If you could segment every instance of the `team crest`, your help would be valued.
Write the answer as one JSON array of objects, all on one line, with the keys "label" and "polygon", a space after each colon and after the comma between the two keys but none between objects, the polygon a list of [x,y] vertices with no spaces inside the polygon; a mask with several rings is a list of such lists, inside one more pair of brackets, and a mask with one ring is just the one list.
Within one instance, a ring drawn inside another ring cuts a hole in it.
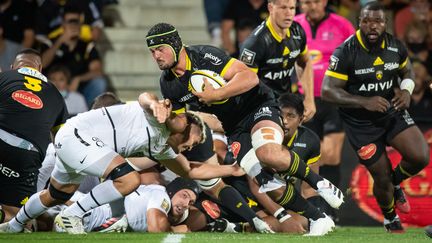
[{"label": "team crest", "polygon": [[256,53],[250,50],[246,49],[244,49],[241,55],[240,60],[246,64],[248,65],[252,65],[254,63],[254,59],[256,55]]},{"label": "team crest", "polygon": [[170,211],[169,210],[169,204],[167,200],[165,199],[164,198],[161,204],[161,208],[166,212]]},{"label": "team crest", "polygon": [[332,55],[330,58],[329,66],[329,70],[335,70],[337,69],[338,61],[339,63],[339,58],[336,58],[338,57]]},{"label": "team crest", "polygon": [[381,80],[383,76],[383,72],[380,70],[379,69],[376,73],[376,76],[377,80]]},{"label": "team crest", "polygon": [[288,64],[288,60],[286,58],[283,62],[283,68],[286,68]]}]

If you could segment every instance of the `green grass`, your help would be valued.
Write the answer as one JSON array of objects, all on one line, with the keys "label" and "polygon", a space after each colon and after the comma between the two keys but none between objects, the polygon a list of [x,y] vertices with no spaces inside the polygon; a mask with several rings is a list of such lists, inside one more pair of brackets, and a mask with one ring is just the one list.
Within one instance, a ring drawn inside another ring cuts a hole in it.
[{"label": "green grass", "polygon": [[[305,237],[296,235],[282,234],[263,235],[254,233],[242,234],[206,233],[190,233],[185,235],[181,242],[184,243],[219,243],[232,242],[283,243],[287,242],[291,243],[300,242],[298,243],[317,242],[323,243],[354,242],[368,243],[377,242],[390,242],[394,243],[413,242],[418,243],[425,242],[432,243],[432,239],[428,238],[424,233],[424,229],[418,228],[409,228],[405,234],[388,234],[380,227],[343,227],[338,229],[334,232],[324,237]],[[114,233],[108,234],[96,233],[92,233],[85,235],[70,235],[58,233],[46,232],[39,232],[30,234],[0,234],[0,242],[9,243],[18,242],[26,243],[49,242],[57,243],[76,242],[106,243],[107,242],[130,243],[136,242],[138,243],[161,242],[168,234],[156,234],[128,233],[118,234]]]}]

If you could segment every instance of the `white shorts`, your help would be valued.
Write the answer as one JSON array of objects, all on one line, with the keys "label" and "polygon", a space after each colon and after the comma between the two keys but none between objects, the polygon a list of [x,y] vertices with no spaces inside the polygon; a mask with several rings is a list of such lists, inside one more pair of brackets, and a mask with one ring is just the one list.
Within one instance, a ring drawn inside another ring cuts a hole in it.
[{"label": "white shorts", "polygon": [[52,175],[60,184],[79,184],[82,180],[84,175],[92,175],[98,177],[102,177],[108,166],[118,154],[111,148],[105,145],[103,141],[96,137],[93,137],[72,127],[66,125],[60,129],[55,138],[56,160],[56,164],[54,169]]}]

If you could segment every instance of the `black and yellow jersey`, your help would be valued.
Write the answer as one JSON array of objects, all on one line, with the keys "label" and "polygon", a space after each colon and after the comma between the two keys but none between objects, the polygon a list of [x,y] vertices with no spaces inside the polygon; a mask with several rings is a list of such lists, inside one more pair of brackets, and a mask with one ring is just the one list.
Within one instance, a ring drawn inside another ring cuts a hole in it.
[{"label": "black and yellow jersey", "polygon": [[309,165],[314,163],[318,161],[321,155],[320,152],[320,140],[317,134],[308,128],[303,126],[299,126],[297,130],[294,134],[288,141],[284,141],[284,144],[291,150],[297,153],[302,160]]},{"label": "black and yellow jersey", "polygon": [[294,65],[297,58],[307,52],[306,39],[306,35],[304,30],[295,20],[290,27],[285,38],[281,37],[274,29],[269,19],[258,26],[246,40],[241,47],[239,59],[249,66],[253,71],[257,73],[260,79],[264,83],[277,93],[280,94],[291,90],[291,76],[294,70]]},{"label": "black and yellow jersey", "polygon": [[228,69],[236,59],[227,56],[222,50],[211,46],[199,45],[194,46],[188,46],[184,47],[186,51],[186,71],[182,76],[178,76],[171,70],[166,70],[161,74],[160,85],[162,94],[165,98],[170,99],[173,105],[173,112],[179,113],[185,111],[187,104],[193,106],[197,110],[213,114],[215,114],[222,123],[226,133],[229,135],[242,119],[260,106],[264,105],[271,106],[277,106],[276,102],[272,93],[268,88],[261,85],[256,86],[250,90],[242,94],[230,98],[223,102],[219,102],[216,104],[208,105],[201,103],[195,95],[193,95],[189,86],[189,81],[192,73],[197,70],[210,70],[217,73],[223,77]]},{"label": "black and yellow jersey", "polygon": [[7,71],[0,73],[0,128],[32,143],[44,157],[48,145],[51,141],[50,135],[50,131],[55,131],[64,123],[68,116],[67,109],[62,96],[54,85],[48,81],[46,77],[34,69],[24,67],[17,70]]},{"label": "black and yellow jersey", "polygon": [[[345,90],[350,94],[367,97],[380,96],[390,101],[394,95],[393,87],[399,87],[398,80],[400,73],[399,71],[407,65],[408,59],[407,50],[401,42],[388,33],[384,33],[384,37],[380,45],[372,50],[369,50],[359,29],[354,36],[353,35],[335,50],[330,59],[330,63],[325,75],[346,81]],[[347,108],[341,107],[342,116],[348,116],[357,120],[374,120],[386,116],[387,113],[374,112],[361,108]]]}]

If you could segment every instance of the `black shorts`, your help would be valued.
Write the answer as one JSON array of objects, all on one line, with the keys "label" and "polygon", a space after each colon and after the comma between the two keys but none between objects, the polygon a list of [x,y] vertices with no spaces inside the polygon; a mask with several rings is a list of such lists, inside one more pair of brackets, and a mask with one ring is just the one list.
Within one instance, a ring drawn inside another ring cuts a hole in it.
[{"label": "black shorts", "polygon": [[228,142],[231,150],[239,162],[249,150],[253,148],[251,141],[251,130],[255,124],[261,121],[266,120],[270,120],[282,127],[282,122],[280,114],[280,110],[278,107],[270,106],[264,106],[257,109],[249,115],[244,118],[237,126],[231,134],[227,134],[228,138]]},{"label": "black shorts", "polygon": [[344,122],[346,134],[360,161],[364,166],[369,166],[376,162],[381,156],[385,152],[385,148],[396,135],[415,124],[407,111],[399,111],[390,113],[384,117],[374,121],[362,121],[353,119],[344,113],[340,113]]},{"label": "black shorts", "polygon": [[42,161],[40,153],[19,148],[10,145],[0,140],[0,204],[18,207],[20,207],[25,204],[29,197],[37,191],[37,180],[39,171]]},{"label": "black shorts", "polygon": [[315,98],[316,111],[317,111],[313,118],[303,125],[314,131],[320,138],[320,140],[323,140],[323,137],[330,133],[334,133],[343,132],[343,123],[337,109],[337,107],[332,104],[325,101],[318,97]]},{"label": "black shorts", "polygon": [[206,139],[203,143],[198,145],[194,147],[189,151],[185,151],[181,153],[190,161],[200,162],[204,162],[211,158],[215,153],[214,152],[213,142],[212,133],[209,127],[206,124]]}]

